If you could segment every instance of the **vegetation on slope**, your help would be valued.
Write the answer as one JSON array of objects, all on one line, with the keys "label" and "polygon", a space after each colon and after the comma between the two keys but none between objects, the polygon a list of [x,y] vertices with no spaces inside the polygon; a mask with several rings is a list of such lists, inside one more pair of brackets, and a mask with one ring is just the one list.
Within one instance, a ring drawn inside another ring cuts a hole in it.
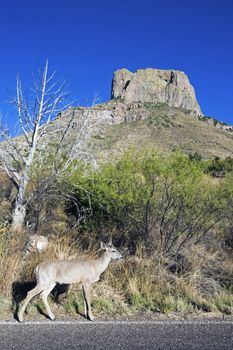
[{"label": "vegetation on slope", "polygon": [[105,133],[105,137],[96,138],[96,144],[99,149],[98,157],[104,161],[108,160],[109,156],[117,158],[125,152],[128,148],[133,146],[137,149],[145,148],[156,148],[158,151],[168,153],[176,149],[178,149],[187,154],[196,152],[206,159],[210,159],[216,156],[222,158],[228,157],[233,157],[233,133],[225,130],[219,129],[212,125],[209,125],[202,121],[190,116],[188,112],[177,108],[172,108],[165,105],[156,105],[148,103],[144,105],[146,111],[146,115],[150,115],[145,119],[139,120],[108,127]]},{"label": "vegetation on slope", "polygon": [[[54,184],[48,192],[38,192],[37,201],[33,202],[27,213],[27,221],[37,224],[29,226],[26,230],[47,236],[50,241],[49,249],[42,254],[34,253],[25,256],[25,247],[28,231],[13,237],[4,224],[7,220],[8,204],[15,194],[11,192],[11,186],[2,173],[1,180],[2,190],[1,195],[0,270],[0,309],[3,317],[5,312],[14,312],[18,302],[24,298],[26,291],[32,287],[35,276],[33,271],[38,263],[46,259],[63,258],[75,258],[81,255],[95,255],[99,247],[99,240],[107,240],[111,235],[115,244],[124,253],[125,261],[112,263],[110,269],[106,271],[100,282],[95,285],[93,292],[93,303],[94,313],[97,317],[126,317],[147,312],[152,316],[176,313],[183,315],[213,312],[218,315],[233,314],[232,274],[233,276],[232,257],[233,242],[232,238],[233,178],[231,168],[220,178],[213,177],[210,170],[211,161],[203,161],[198,156],[189,157],[179,152],[174,152],[168,155],[146,150],[137,152],[134,148],[116,162],[108,163],[96,171],[72,164],[64,177]],[[56,307],[55,313],[61,317],[69,315],[73,316],[82,311],[81,295],[77,294],[76,287]],[[40,187],[40,175],[36,168],[30,179],[30,188]],[[36,308],[44,308],[38,298],[30,308],[30,314],[35,315]],[[54,303],[58,296],[55,292]]]}]

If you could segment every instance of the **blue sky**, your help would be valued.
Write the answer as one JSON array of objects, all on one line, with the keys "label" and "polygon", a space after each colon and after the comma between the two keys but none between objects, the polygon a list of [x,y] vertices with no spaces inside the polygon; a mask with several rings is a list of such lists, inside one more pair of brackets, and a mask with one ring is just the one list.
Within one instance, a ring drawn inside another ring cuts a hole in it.
[{"label": "blue sky", "polygon": [[103,101],[108,100],[110,96],[112,74],[114,70],[125,67],[133,71],[140,68],[152,67],[164,69],[176,69],[186,71],[196,90],[198,100],[205,115],[212,116],[229,123],[233,124],[233,0],[165,0],[161,1],[151,0],[86,1],[70,0],[7,0],[2,0],[0,11],[0,110],[7,115],[11,126],[15,121],[7,101],[14,93],[16,72],[19,72],[25,83],[30,82],[33,71],[44,64],[46,58],[49,59],[51,70],[57,70],[60,77],[70,80],[72,96],[81,106],[91,103],[94,94],[98,93]]}]

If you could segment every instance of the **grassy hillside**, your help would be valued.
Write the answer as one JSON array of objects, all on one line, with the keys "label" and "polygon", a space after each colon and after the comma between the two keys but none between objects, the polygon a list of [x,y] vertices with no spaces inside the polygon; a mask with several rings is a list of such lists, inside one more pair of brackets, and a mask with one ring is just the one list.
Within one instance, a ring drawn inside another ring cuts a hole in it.
[{"label": "grassy hillside", "polygon": [[233,133],[215,127],[193,117],[184,111],[165,106],[157,106],[152,104],[148,104],[144,106],[150,114],[146,119],[124,123],[108,127],[105,132],[105,136],[100,140],[96,140],[100,151],[100,158],[107,160],[111,152],[111,157],[123,154],[128,147],[134,146],[138,149],[146,147],[149,148],[156,148],[161,151],[168,152],[178,148],[187,154],[196,152],[200,154],[205,158],[212,158],[216,156],[223,158],[229,156],[233,157]]}]

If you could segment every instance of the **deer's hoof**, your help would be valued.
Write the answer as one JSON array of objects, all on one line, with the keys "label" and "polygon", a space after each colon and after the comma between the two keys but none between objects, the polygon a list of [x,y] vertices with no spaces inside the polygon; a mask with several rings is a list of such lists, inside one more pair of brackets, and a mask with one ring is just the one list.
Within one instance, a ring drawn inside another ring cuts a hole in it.
[{"label": "deer's hoof", "polygon": [[22,315],[18,314],[17,317],[17,318],[20,323],[24,321],[22,320],[24,320]]},{"label": "deer's hoof", "polygon": [[87,318],[88,320],[93,321],[94,319],[93,315],[88,315]]}]

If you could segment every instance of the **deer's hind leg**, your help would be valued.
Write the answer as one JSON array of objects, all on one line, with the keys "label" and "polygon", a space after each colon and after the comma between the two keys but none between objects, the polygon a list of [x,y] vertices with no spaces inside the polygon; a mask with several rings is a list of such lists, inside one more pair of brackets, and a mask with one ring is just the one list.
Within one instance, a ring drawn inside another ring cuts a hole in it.
[{"label": "deer's hind leg", "polygon": [[45,286],[43,285],[38,284],[38,285],[27,293],[27,295],[26,299],[25,299],[23,304],[18,313],[18,318],[19,322],[22,322],[23,320],[23,315],[28,304],[31,299],[35,296],[41,293],[45,288]]}]

